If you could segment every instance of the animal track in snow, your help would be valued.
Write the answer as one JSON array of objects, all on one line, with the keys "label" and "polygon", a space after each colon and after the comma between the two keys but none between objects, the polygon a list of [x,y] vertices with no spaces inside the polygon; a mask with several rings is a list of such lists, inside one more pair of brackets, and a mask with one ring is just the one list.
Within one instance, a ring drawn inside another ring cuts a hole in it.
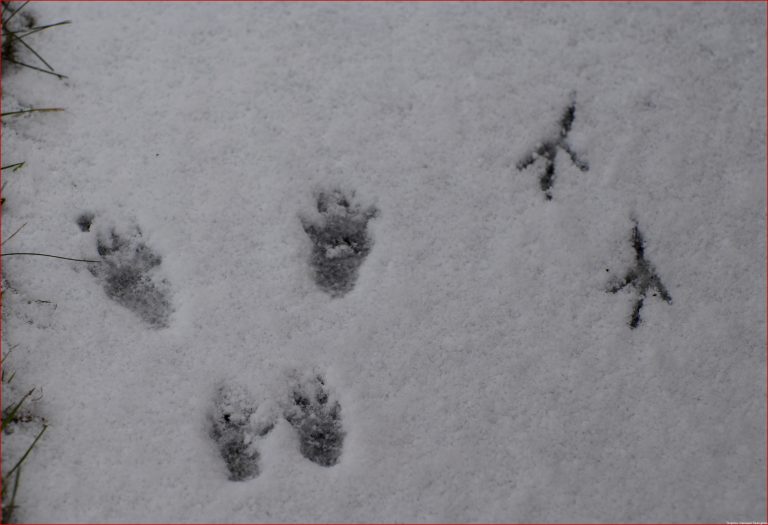
[{"label": "animal track in snow", "polygon": [[329,467],[337,464],[341,456],[345,433],[342,426],[340,403],[331,396],[326,386],[324,378],[318,374],[313,374],[296,379],[292,392],[292,398],[284,411],[284,418],[298,431],[300,443],[300,452],[306,458],[319,465]]},{"label": "animal track in snow", "polygon": [[559,133],[554,137],[542,143],[538,147],[517,163],[517,170],[522,171],[542,158],[544,171],[540,176],[540,186],[547,200],[552,200],[552,189],[555,179],[555,163],[557,155],[560,149],[566,152],[577,167],[582,171],[588,171],[589,167],[587,163],[578,157],[567,142],[567,137],[572,127],[575,116],[575,102],[571,102],[564,112],[559,124],[560,128]]},{"label": "animal track in snow", "polygon": [[229,479],[233,481],[242,481],[254,478],[259,474],[259,453],[257,447],[258,438],[266,436],[276,424],[274,419],[267,411],[266,416],[258,417],[257,405],[246,390],[241,386],[222,385],[217,390],[213,405],[213,410],[210,417],[211,421],[210,436],[218,446],[220,454],[229,471]]},{"label": "animal track in snow", "polygon": [[370,251],[373,243],[367,231],[368,221],[377,216],[378,210],[373,205],[365,208],[354,201],[354,193],[347,194],[339,190],[321,191],[317,197],[317,211],[320,219],[314,220],[302,217],[302,226],[314,245],[311,258],[316,284],[322,289],[334,297],[342,296],[352,290],[356,281],[359,267]]},{"label": "animal track in snow", "polygon": [[[101,282],[108,297],[132,311],[150,326],[157,328],[167,327],[172,310],[170,299],[170,287],[167,281],[155,275],[157,267],[161,265],[162,259],[142,241],[142,235],[140,229],[134,226],[126,233],[119,233],[113,228],[97,233],[97,250],[102,262],[88,264],[89,271]],[[93,219],[93,214],[82,214],[76,222],[82,231],[90,231]]]},{"label": "animal track in snow", "polygon": [[616,293],[629,285],[633,286],[638,294],[634,304],[629,323],[631,329],[637,328],[641,321],[640,313],[649,290],[654,291],[653,296],[658,296],[670,305],[672,298],[657,274],[654,267],[645,257],[644,250],[645,246],[644,239],[639,229],[636,220],[632,232],[632,243],[635,253],[635,266],[629,269],[623,279],[614,279],[609,285],[608,292]]},{"label": "animal track in snow", "polygon": [[83,212],[78,218],[76,222],[81,231],[86,232],[90,231],[94,218],[94,214],[89,212]]}]

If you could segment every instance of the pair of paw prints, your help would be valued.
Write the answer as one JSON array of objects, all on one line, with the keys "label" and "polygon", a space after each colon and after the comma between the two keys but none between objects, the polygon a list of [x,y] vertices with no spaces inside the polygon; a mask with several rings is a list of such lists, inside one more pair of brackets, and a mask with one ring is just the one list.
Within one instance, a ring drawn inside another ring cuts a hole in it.
[{"label": "pair of paw prints", "polygon": [[[158,275],[163,258],[144,243],[140,227],[133,225],[119,232],[115,228],[99,229],[96,234],[96,247],[101,261],[89,264],[89,271],[102,285],[108,297],[133,312],[149,325],[156,328],[167,328],[173,309],[170,299],[171,289],[167,280]],[[339,190],[320,191],[316,201],[317,213],[311,218],[301,217],[302,226],[314,245],[310,262],[314,270],[315,281],[320,288],[334,297],[342,296],[352,290],[356,281],[359,268],[371,250],[373,243],[368,231],[368,221],[378,215],[378,209],[373,206],[364,207],[355,201],[354,192],[346,193]],[[95,215],[87,211],[77,218],[76,223],[82,232],[90,232],[94,225]]]},{"label": "pair of paw prints", "polygon": [[[88,269],[101,285],[109,298],[131,311],[153,328],[164,328],[168,326],[173,309],[170,298],[171,294],[170,284],[158,272],[162,262],[162,257],[144,243],[140,227],[133,225],[119,232],[115,227],[100,229],[96,232],[96,248],[100,258],[99,262],[89,263]],[[81,231],[90,232],[94,225],[94,213],[82,213],[76,221]]]},{"label": "pair of paw prints", "polygon": [[[291,386],[287,396],[277,403],[257,403],[243,387],[224,384],[217,389],[210,418],[210,433],[229,472],[229,480],[240,481],[254,478],[259,475],[260,441],[271,432],[281,417],[296,430],[301,455],[317,465],[329,467],[338,463],[342,453],[345,432],[342,424],[341,405],[333,396],[321,374],[304,374],[294,371],[289,374]],[[360,266],[371,251],[373,243],[368,231],[368,221],[378,215],[378,209],[373,206],[364,207],[356,201],[354,193],[333,189],[319,192],[316,196],[316,213],[300,217],[303,228],[314,245],[310,261],[318,287],[333,297],[343,296],[354,288]]]},{"label": "pair of paw prints", "polygon": [[210,418],[210,436],[216,444],[229,472],[229,480],[242,481],[255,478],[259,474],[260,440],[269,434],[282,416],[296,430],[299,441],[299,450],[302,456],[316,464],[326,467],[336,465],[340,461],[345,433],[342,424],[340,403],[332,396],[321,374],[307,374],[300,376],[297,372],[292,374],[290,393],[277,403],[269,402],[258,404],[244,387],[233,385],[222,385],[217,389]]}]

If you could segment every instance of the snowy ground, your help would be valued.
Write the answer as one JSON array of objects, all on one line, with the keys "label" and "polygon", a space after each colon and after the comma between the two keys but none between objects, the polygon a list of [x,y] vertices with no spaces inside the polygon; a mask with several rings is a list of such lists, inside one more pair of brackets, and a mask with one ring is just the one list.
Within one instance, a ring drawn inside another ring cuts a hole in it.
[{"label": "snowy ground", "polygon": [[[5,258],[5,347],[12,345],[16,388],[43,387],[33,409],[51,425],[24,468],[18,518],[27,522],[596,521],[748,521],[766,518],[765,378],[765,6],[761,4],[168,4],[44,3],[31,7],[43,23],[71,19],[74,24],[35,35],[37,47],[68,81],[21,70],[4,75],[4,110],[56,105],[67,112],[17,118],[3,128],[4,163],[27,161],[19,172],[5,173],[4,238],[24,222],[30,224],[3,248],[105,260],[98,265],[28,257]],[[369,244],[348,259],[332,257],[350,246],[312,248],[325,226],[336,221]],[[314,265],[350,263],[342,293],[318,286]],[[325,435],[325,461],[307,452],[306,418],[330,425]],[[25,443],[6,438],[3,459],[10,462]],[[648,292],[633,329],[633,309],[642,289]],[[240,440],[227,461],[221,455],[226,439]],[[236,461],[244,462],[243,481],[230,481]],[[611,294],[634,267],[636,280]]]}]

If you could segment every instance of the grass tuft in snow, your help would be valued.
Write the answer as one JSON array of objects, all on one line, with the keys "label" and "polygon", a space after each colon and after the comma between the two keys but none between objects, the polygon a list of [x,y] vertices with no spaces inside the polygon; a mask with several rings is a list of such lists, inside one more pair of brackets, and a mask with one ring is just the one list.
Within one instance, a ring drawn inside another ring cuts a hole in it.
[{"label": "grass tuft in snow", "polygon": [[[12,523],[17,509],[16,500],[19,489],[23,465],[47,429],[45,421],[25,410],[37,388],[30,389],[19,398],[9,401],[14,396],[11,384],[16,376],[15,372],[6,373],[6,360],[15,346],[0,359],[0,377],[5,393],[6,387],[9,395],[3,395],[3,401],[10,403],[2,408],[2,420],[0,431],[5,436],[12,434],[16,426],[42,420],[42,427],[10,469],[2,473],[2,512],[0,519],[1,523]],[[47,29],[70,23],[66,21],[38,26],[34,16],[26,8],[29,0],[14,8],[11,2],[3,1],[0,6],[2,41],[0,48],[3,66],[10,65],[27,68],[63,79],[67,77],[56,72],[51,64],[25,39],[30,36]],[[4,118],[32,113],[62,112],[64,108],[50,107],[21,109],[2,113],[0,117]],[[78,260],[64,257],[38,253],[19,252],[2,254],[2,256],[19,255],[32,255],[72,260]],[[26,165],[23,161],[2,166],[2,171],[8,169],[14,172]],[[24,223],[0,244],[4,245],[18,234],[28,223]],[[5,198],[0,196],[0,206],[5,203]],[[3,74],[12,68],[3,67]],[[5,190],[5,182],[0,190]]]},{"label": "grass tuft in snow", "polygon": [[[47,426],[44,422],[42,428],[37,434],[34,439],[21,456],[8,471],[2,474],[2,523],[11,523],[13,519],[13,514],[17,507],[15,503],[20,481],[22,466],[46,430]],[[3,409],[0,430],[3,434],[11,434],[13,430],[13,425],[31,422],[36,418],[28,414],[24,414],[23,409],[37,389],[33,388],[28,391],[17,401]],[[15,376],[15,372],[6,377],[5,363],[13,348],[0,360],[2,368],[2,381],[4,385],[10,385]],[[8,490],[12,478],[13,480],[12,490],[9,494]]]},{"label": "grass tuft in snow", "polygon": [[[30,69],[55,76],[61,79],[67,78],[66,76],[56,72],[52,65],[35,49],[25,40],[29,36],[47,29],[70,23],[70,21],[63,21],[52,24],[37,26],[34,16],[24,9],[30,1],[26,1],[18,7],[14,8],[11,2],[2,2],[2,62]],[[21,54],[31,55],[40,65],[32,65]]]}]

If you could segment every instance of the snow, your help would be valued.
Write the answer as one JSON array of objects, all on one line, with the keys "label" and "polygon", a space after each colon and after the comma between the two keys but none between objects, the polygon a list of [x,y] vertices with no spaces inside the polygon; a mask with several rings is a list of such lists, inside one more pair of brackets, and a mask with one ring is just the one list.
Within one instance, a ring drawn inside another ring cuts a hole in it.
[{"label": "snow", "polygon": [[[766,516],[765,437],[765,5],[759,4],[297,3],[43,3],[31,7],[43,23],[70,18],[74,24],[35,34],[36,49],[69,79],[62,81],[24,69],[4,73],[3,110],[60,105],[66,112],[19,117],[4,123],[4,163],[27,161],[20,172],[5,173],[4,238],[24,222],[30,223],[4,249],[98,259],[97,244],[114,229],[162,258],[142,282],[168,283],[169,322],[160,328],[105,293],[104,276],[87,264],[34,257],[4,257],[4,276],[17,293],[4,293],[4,348],[18,344],[10,360],[19,387],[43,387],[33,409],[51,425],[24,467],[17,518],[26,522],[346,522],[760,521]],[[339,189],[360,209],[378,209],[365,228],[372,242],[349,292],[334,297],[314,283],[313,244],[302,220],[320,221],[317,195]],[[316,414],[339,402],[344,444],[338,464],[325,467],[303,456],[301,430],[282,416],[300,384],[313,384],[321,376],[330,400]],[[259,474],[245,481],[232,481],[210,428],[219,386],[230,385],[257,406],[244,435],[257,442]],[[607,294],[611,280],[624,277],[637,261],[631,238],[635,220],[645,240],[644,254],[672,296],[671,305],[648,293],[637,329],[628,325],[637,292],[632,286]],[[590,169],[582,172],[560,147],[550,202],[540,187],[541,162],[519,171],[520,159],[561,132],[558,124],[570,102],[576,111],[566,144]],[[92,230],[80,231],[78,217],[94,213]],[[5,465],[20,451],[6,436]]]}]

